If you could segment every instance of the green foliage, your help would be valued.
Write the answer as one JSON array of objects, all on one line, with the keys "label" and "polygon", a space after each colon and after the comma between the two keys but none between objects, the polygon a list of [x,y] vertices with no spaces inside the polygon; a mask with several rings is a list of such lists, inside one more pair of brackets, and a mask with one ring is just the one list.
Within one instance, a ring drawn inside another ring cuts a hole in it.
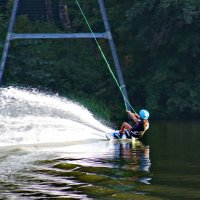
[{"label": "green foliage", "polygon": [[8,21],[6,16],[3,12],[3,8],[1,6],[0,9],[0,52],[1,52],[3,51],[4,43],[6,35],[6,34],[8,27]]},{"label": "green foliage", "polygon": [[[121,33],[121,38],[127,45],[128,52],[131,53],[131,59],[134,61],[127,67],[127,71],[132,71],[132,81],[129,75],[127,80],[131,80],[128,84],[134,87],[130,92],[136,99],[136,103],[145,106],[150,109],[151,113],[160,117],[172,116],[175,117],[186,117],[185,112],[191,116],[197,116],[200,108],[199,102],[200,96],[198,83],[199,79],[199,67],[200,62],[198,58],[200,55],[200,50],[199,46],[200,42],[200,38],[199,34],[200,28],[199,22],[200,16],[200,2],[196,0],[191,1],[187,0],[162,0],[158,1],[146,0],[141,1],[134,1],[131,8],[126,12],[127,16],[126,20],[123,25],[125,32]],[[124,34],[128,36],[124,38]],[[135,94],[139,94],[138,98]],[[137,98],[140,100],[137,103]]]},{"label": "green foliage", "polygon": [[104,123],[108,123],[110,122],[110,118],[111,114],[109,108],[109,107],[110,106],[106,105],[100,101],[99,100],[97,104],[97,99],[96,99],[93,97],[90,98],[82,96],[83,97],[77,97],[79,98],[75,97],[71,97],[73,100],[79,103],[89,109],[95,116],[96,117],[100,119],[101,121],[102,119],[106,122]]},{"label": "green foliage", "polygon": [[[200,79],[199,59],[200,53],[200,38],[199,34],[200,4],[200,0],[142,0],[138,1],[134,0],[120,1],[115,0],[105,2],[112,31],[121,63],[126,85],[131,102],[136,111],[143,107],[149,109],[153,118],[199,117],[200,87],[198,83]],[[93,40],[66,40],[62,39],[58,40],[41,40],[17,40],[12,42],[4,80],[4,84],[14,84],[50,90],[75,99],[79,99],[85,105],[91,105],[91,108],[94,112],[101,113],[104,118],[114,121],[120,120],[127,115],[124,110],[123,99],[111,76],[97,47]],[[63,28],[54,23],[50,23],[46,21],[36,21],[29,19],[28,15],[19,15],[17,21],[15,28],[15,32],[31,33],[46,32],[63,32]],[[86,2],[80,1],[84,11],[94,32],[104,31],[99,10],[97,5],[94,1],[90,0]],[[74,1],[67,1],[68,8],[72,26],[69,32],[88,32],[88,29]],[[0,15],[0,30],[4,35],[0,34],[1,46],[5,37],[7,23],[4,19],[8,15],[5,13]],[[100,44],[114,71],[115,71],[107,41],[103,40],[99,40]],[[104,104],[109,110],[105,109]]]}]

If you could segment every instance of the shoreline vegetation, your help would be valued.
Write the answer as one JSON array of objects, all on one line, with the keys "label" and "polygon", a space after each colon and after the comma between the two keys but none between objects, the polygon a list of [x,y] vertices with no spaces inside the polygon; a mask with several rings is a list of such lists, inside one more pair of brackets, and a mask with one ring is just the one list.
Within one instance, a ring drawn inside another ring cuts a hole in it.
[{"label": "shoreline vegetation", "polygon": [[[190,1],[152,1],[148,0],[119,2],[115,0],[105,0],[107,12],[123,73],[130,101],[136,111],[143,107],[150,111],[152,119],[171,119],[190,118],[197,119],[200,115],[200,87],[199,83],[200,77],[200,37],[199,33],[200,29],[199,21],[200,17],[200,4],[198,0]],[[80,102],[90,110],[106,121],[114,122],[123,120],[127,117],[122,96],[119,90],[115,84],[93,39],[61,39],[57,40],[49,39],[12,40],[7,60],[6,69],[3,78],[3,86],[12,85],[36,88],[57,93]],[[28,4],[24,2],[20,5],[14,30],[15,33],[53,33],[88,32],[86,25],[73,1],[54,1],[47,7],[43,1],[38,1],[39,6],[31,7],[34,1],[30,0]],[[104,29],[98,5],[91,0],[85,4],[81,2],[86,15],[92,27],[95,32],[103,32]],[[1,1],[0,6],[0,50],[2,53],[13,1]],[[100,44],[114,72],[115,70],[109,46],[106,40],[100,39]],[[64,5],[68,8],[67,13],[58,9]],[[60,16],[64,15],[68,17],[61,20]],[[48,11],[54,11],[51,15]],[[34,15],[37,10],[38,16]]]}]

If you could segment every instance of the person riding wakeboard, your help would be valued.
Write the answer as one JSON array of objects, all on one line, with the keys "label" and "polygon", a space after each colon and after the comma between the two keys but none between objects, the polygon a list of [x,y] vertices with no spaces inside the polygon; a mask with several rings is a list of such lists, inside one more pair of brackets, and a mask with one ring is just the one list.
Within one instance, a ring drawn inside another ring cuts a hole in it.
[{"label": "person riding wakeboard", "polygon": [[129,111],[127,111],[127,112],[131,118],[135,123],[135,125],[133,127],[129,124],[127,122],[123,122],[123,123],[119,132],[114,134],[114,138],[117,139],[123,138],[124,134],[126,138],[131,139],[133,137],[137,139],[141,138],[149,127],[149,122],[148,120],[149,116],[149,112],[146,110],[143,109],[139,111],[139,116],[137,113],[135,114]]}]

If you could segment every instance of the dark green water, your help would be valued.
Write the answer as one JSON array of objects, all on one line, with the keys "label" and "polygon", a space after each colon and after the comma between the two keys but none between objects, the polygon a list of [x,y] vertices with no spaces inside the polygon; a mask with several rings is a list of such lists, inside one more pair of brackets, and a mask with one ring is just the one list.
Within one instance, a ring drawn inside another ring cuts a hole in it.
[{"label": "dark green water", "polygon": [[15,147],[5,148],[1,150],[1,165],[0,163],[1,176],[0,195],[1,199],[103,199],[108,200],[123,199],[130,200],[134,199],[138,200],[175,199],[187,199],[200,199],[200,167],[200,153],[199,149],[200,133],[200,125],[198,121],[188,122],[166,122],[151,122],[150,130],[141,142],[132,143],[124,142],[94,141],[70,144],[61,144],[44,146],[40,145]]},{"label": "dark green water", "polygon": [[151,172],[153,175],[152,181],[151,183],[153,187],[152,195],[155,194],[159,196],[163,199],[200,199],[200,190],[199,192],[200,184],[200,148],[199,144],[200,138],[200,123],[197,121],[185,121],[181,122],[176,121],[172,122],[165,122],[153,123],[150,133],[147,139],[148,143],[151,144],[151,160],[152,164],[151,168]]}]

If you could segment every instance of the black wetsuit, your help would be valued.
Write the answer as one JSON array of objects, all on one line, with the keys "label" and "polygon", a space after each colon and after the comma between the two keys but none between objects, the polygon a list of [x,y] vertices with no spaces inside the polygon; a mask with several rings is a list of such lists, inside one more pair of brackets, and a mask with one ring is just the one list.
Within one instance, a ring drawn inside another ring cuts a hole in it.
[{"label": "black wetsuit", "polygon": [[126,138],[131,139],[133,137],[139,139],[149,127],[150,126],[145,127],[144,124],[144,123],[143,119],[138,119],[138,123],[134,125],[130,131],[126,130],[125,131],[123,135],[120,131],[118,131],[114,133],[113,132],[113,137],[116,139],[124,138],[123,137],[125,134]]},{"label": "black wetsuit", "polygon": [[138,139],[139,138],[143,135],[144,131],[146,131],[148,128],[145,129],[144,125],[144,121],[141,119],[139,119],[139,123],[134,125],[130,131],[126,130],[125,133],[126,137],[129,138],[133,137]]}]

